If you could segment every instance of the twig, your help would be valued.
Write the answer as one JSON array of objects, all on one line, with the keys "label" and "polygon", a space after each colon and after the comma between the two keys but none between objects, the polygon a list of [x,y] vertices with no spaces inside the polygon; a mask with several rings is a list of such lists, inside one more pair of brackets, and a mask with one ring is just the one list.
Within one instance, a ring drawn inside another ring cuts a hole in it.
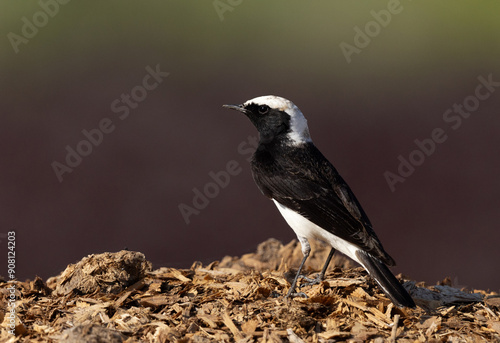
[{"label": "twig", "polygon": [[399,322],[400,316],[401,315],[397,314],[394,317],[394,321],[391,334],[391,342],[394,343],[396,342],[397,330]]}]

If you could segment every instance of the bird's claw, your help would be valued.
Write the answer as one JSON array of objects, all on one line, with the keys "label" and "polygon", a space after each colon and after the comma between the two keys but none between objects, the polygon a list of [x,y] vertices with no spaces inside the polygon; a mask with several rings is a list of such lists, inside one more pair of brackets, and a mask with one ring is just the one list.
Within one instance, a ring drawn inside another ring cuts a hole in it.
[{"label": "bird's claw", "polygon": [[308,296],[303,292],[289,292],[286,297],[286,298],[290,298],[291,296],[291,298],[298,297],[306,298],[307,300]]},{"label": "bird's claw", "polygon": [[311,278],[301,275],[300,278],[306,281],[305,283],[301,283],[299,287],[300,288],[302,288],[306,286],[311,286],[320,284],[323,280],[323,276],[319,275],[315,278]]},{"label": "bird's claw", "polygon": [[[305,286],[309,286],[316,285],[321,283],[323,279],[323,277],[320,273],[316,278],[312,278],[306,277],[307,276],[301,274],[297,277],[299,278],[306,281],[306,282],[299,285],[299,288],[303,288]],[[292,297],[297,297],[308,298],[308,296],[303,292],[295,292],[295,290],[290,289],[290,290],[286,296],[288,298]]]}]

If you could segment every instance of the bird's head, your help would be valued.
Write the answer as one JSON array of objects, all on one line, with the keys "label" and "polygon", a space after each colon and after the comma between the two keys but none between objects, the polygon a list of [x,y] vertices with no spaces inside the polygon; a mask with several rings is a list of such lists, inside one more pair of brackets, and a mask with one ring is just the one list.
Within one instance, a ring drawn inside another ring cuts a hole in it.
[{"label": "bird's head", "polygon": [[307,124],[307,121],[298,107],[288,100],[277,96],[270,95],[255,98],[247,101],[240,105],[223,105],[223,107],[236,110],[245,114],[259,131],[261,143],[266,144],[280,140],[289,142],[294,145],[300,145],[311,141]]}]

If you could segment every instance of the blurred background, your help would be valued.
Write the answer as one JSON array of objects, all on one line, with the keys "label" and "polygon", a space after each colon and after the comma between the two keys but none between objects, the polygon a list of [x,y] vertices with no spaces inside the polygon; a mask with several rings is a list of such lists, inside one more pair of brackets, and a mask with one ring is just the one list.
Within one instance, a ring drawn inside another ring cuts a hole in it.
[{"label": "blurred background", "polygon": [[[88,254],[127,249],[143,252],[155,267],[188,267],[197,260],[207,263],[227,255],[240,255],[255,250],[257,244],[271,237],[287,242],[296,237],[271,202],[262,196],[252,180],[248,156],[256,131],[246,117],[220,107],[223,103],[237,104],[260,95],[274,94],[290,99],[305,113],[313,140],[346,179],[367,212],[382,243],[398,264],[394,271],[433,284],[449,275],[456,285],[500,291],[500,229],[500,132],[500,39],[499,2],[474,3],[463,1],[426,2],[422,1],[317,2],[313,4],[296,1],[259,2],[228,0],[195,2],[38,0],[0,2],[0,114],[0,169],[0,244],[3,255],[7,250],[7,232],[16,230],[16,276],[20,279],[53,276]],[[447,137],[428,156],[417,152],[416,140],[430,139],[437,128]],[[390,187],[386,175],[397,175],[402,159],[410,162],[418,165]],[[0,275],[7,277],[7,264],[4,256]],[[223,178],[229,162],[233,175]],[[219,174],[219,185],[212,179]]]}]

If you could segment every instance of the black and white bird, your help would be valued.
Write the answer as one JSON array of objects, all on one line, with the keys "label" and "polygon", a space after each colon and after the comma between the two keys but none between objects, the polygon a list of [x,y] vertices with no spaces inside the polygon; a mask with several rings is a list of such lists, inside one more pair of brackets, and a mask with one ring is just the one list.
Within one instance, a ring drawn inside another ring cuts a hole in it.
[{"label": "black and white bird", "polygon": [[251,162],[253,177],[261,192],[273,201],[300,241],[302,252],[304,256],[287,296],[300,294],[295,292],[296,284],[305,262],[311,251],[308,239],[316,239],[328,243],[332,248],[320,275],[311,283],[317,283],[322,280],[335,250],[340,251],[364,267],[394,304],[401,307],[416,307],[413,299],[390,271],[387,266],[394,266],[395,262],[384,249],[376,235],[368,218],[352,191],[333,166],[314,145],[310,136],[306,119],[298,107],[288,100],[277,96],[262,96],[247,101],[240,105],[224,105],[223,107],[236,110],[245,114],[259,131],[260,140]]}]

